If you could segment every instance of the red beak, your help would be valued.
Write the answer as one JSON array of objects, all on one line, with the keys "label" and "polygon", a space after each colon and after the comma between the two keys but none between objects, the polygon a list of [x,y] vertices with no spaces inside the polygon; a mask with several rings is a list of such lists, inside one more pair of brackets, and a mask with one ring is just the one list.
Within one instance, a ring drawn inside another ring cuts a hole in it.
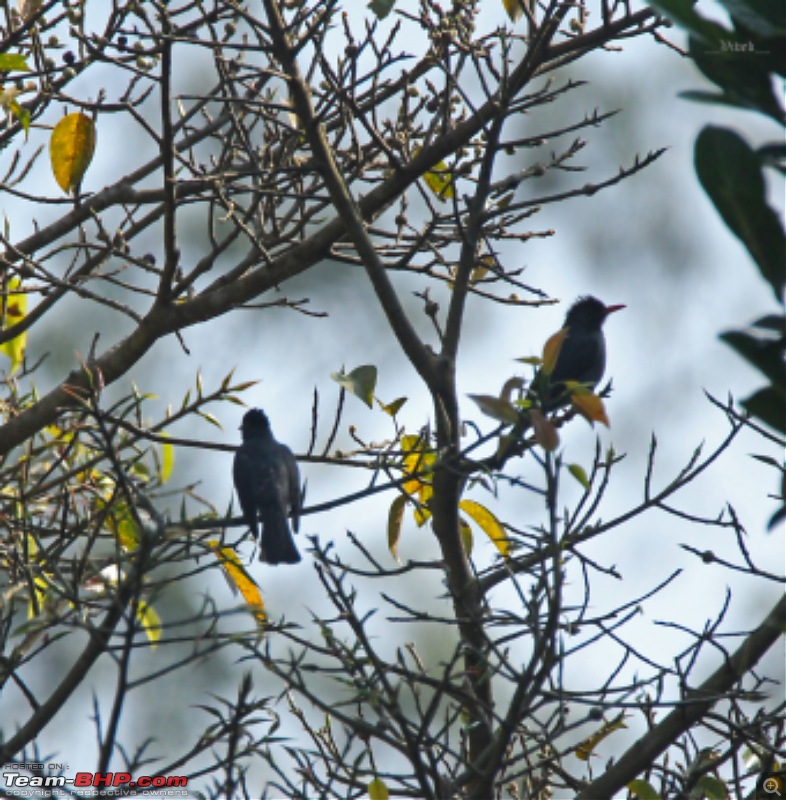
[{"label": "red beak", "polygon": [[627,307],[623,304],[619,304],[615,305],[605,306],[605,315],[607,316],[610,314],[623,309]]}]

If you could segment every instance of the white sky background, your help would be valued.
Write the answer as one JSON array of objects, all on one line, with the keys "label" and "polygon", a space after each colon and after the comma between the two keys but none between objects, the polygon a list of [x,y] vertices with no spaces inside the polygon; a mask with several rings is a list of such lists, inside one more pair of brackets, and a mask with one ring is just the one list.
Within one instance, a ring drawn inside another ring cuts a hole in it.
[{"label": "white sky background", "polygon": [[[648,151],[666,145],[670,150],[646,171],[598,194],[545,208],[531,223],[536,229],[555,228],[556,236],[503,250],[505,260],[527,268],[522,279],[561,300],[560,305],[531,311],[470,301],[462,344],[459,377],[464,415],[489,431],[495,423],[481,416],[466,393],[496,393],[509,375],[528,373],[513,359],[539,353],[545,339],[561,326],[566,308],[580,294],[593,293],[608,303],[626,303],[627,309],[608,319],[608,373],[616,388],[607,405],[613,428],[594,430],[577,419],[561,435],[566,461],[590,466],[596,436],[628,457],[619,465],[599,515],[607,520],[639,502],[651,432],[659,439],[655,486],[671,480],[703,440],[707,452],[724,437],[729,426],[703,395],[746,397],[765,380],[716,337],[721,331],[740,327],[773,310],[772,294],[742,246],[726,228],[699,185],[692,167],[692,142],[707,121],[736,127],[756,144],[779,133],[760,117],[678,99],[678,91],[703,86],[703,77],[676,53],[645,39],[628,42],[623,53],[599,53],[574,65],[571,74],[592,84],[567,95],[553,111],[568,119],[620,107],[624,113],[582,135],[589,143],[575,161],[588,167],[575,183],[604,180]],[[281,289],[289,298],[311,297],[311,307],[331,313],[327,321],[278,310],[243,312],[184,332],[192,356],[186,357],[173,338],[159,346],[133,369],[128,379],[176,407],[199,369],[208,392],[234,366],[237,380],[262,380],[245,398],[268,411],[277,437],[302,454],[308,444],[313,387],[322,399],[321,443],[331,425],[337,389],[329,373],[371,362],[379,367],[378,397],[386,402],[403,395],[410,399],[400,415],[409,432],[416,432],[432,415],[428,397],[411,366],[402,357],[364,277],[346,276],[347,267],[326,263]],[[616,565],[624,580],[600,579],[591,606],[599,614],[647,592],[678,567],[685,570],[674,585],[646,604],[639,619],[623,631],[646,655],[662,663],[689,644],[686,638],[653,623],[670,619],[697,631],[716,616],[728,586],[735,593],[723,631],[750,629],[772,605],[780,589],[698,562],[678,546],[684,542],[739,563],[733,534],[684,522],[660,512],[651,512],[593,542],[585,552],[604,566]],[[765,440],[746,434],[702,478],[672,501],[681,511],[713,517],[730,501],[748,530],[747,547],[760,567],[781,573],[784,559],[783,531],[766,532],[766,522],[777,506],[765,496],[776,490],[775,472],[750,457],[751,452],[780,456]],[[344,539],[348,528],[392,568],[386,549],[387,495],[303,519],[302,531],[335,541],[345,557],[354,558]],[[308,608],[320,608],[321,597],[301,532],[302,563],[295,567],[252,566],[271,614],[306,620]],[[199,492],[223,511],[232,497],[230,456],[179,451],[172,485],[200,480]],[[303,464],[311,505],[360,489],[367,477],[362,471]],[[489,506],[502,519],[523,526],[546,522],[542,501],[526,491],[505,489],[498,500],[477,489],[469,496]],[[389,418],[348,396],[339,447],[350,447],[346,426],[353,423],[363,439],[386,439],[391,433]],[[174,427],[172,434],[236,442],[242,409],[228,405],[214,409],[225,426],[223,438],[207,424]],[[102,163],[118,169],[118,138],[99,127],[98,151],[84,188],[102,187]],[[438,557],[431,533],[408,522],[400,546],[402,558]],[[429,603],[443,591],[435,574],[380,589]],[[594,686],[603,681],[619,654],[611,651],[582,666],[582,674],[567,677]],[[403,296],[424,336],[432,336],[419,302],[410,296],[417,282],[398,280]],[[86,353],[95,328],[88,322],[57,356],[60,365],[75,350]],[[50,749],[66,753],[75,769],[83,746],[92,749],[92,731],[85,725],[85,745],[49,739]],[[475,556],[480,567],[491,563],[495,549],[476,531]],[[482,28],[503,23],[500,4],[488,3],[478,24]],[[508,468],[531,481],[539,475],[534,460],[525,457]],[[782,653],[771,653],[761,672],[783,679]],[[219,666],[204,664],[196,680],[215,689]],[[569,505],[579,496],[579,484],[564,476],[562,502]],[[529,134],[546,126],[552,110],[524,121]],[[219,580],[210,589],[218,604],[236,604]],[[527,181],[519,195],[547,193],[537,181]],[[54,730],[74,732],[76,720],[60,717]],[[618,751],[612,740],[599,747],[601,762]],[[185,260],[195,256],[187,238],[181,242]],[[437,287],[431,294],[446,307],[447,294]],[[499,591],[494,598],[504,607],[507,598]],[[5,212],[13,216],[8,200],[0,200]],[[578,570],[569,574],[580,591]],[[173,701],[184,690],[171,686]],[[371,594],[364,605],[379,604]]]}]

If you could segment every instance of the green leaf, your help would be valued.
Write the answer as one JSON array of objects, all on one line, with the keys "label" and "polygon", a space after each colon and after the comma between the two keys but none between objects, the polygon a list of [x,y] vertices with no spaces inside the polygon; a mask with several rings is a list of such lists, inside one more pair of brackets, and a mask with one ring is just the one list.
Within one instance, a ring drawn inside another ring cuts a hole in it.
[{"label": "green leaf", "polygon": [[747,34],[725,31],[719,41],[707,43],[691,36],[689,43],[689,54],[702,74],[721,89],[728,102],[766,114],[782,125],[784,119],[784,113],[774,89],[770,72],[777,70],[780,64],[776,53],[772,52],[769,40],[765,42],[753,41]]},{"label": "green leaf", "polygon": [[332,373],[331,378],[348,391],[356,396],[366,404],[369,408],[373,408],[373,400],[377,377],[377,368],[372,365],[364,365],[354,369],[350,373],[346,374],[342,371],[338,373]]},{"label": "green leaf", "polygon": [[740,0],[719,0],[720,4],[725,7],[731,17],[753,33],[766,38],[772,38],[783,36],[785,23],[784,12],[785,7],[782,0]]},{"label": "green leaf", "polygon": [[577,464],[568,464],[568,472],[579,482],[586,491],[590,491],[590,485],[587,474],[583,467]]},{"label": "green leaf", "polygon": [[755,153],[741,137],[731,130],[707,125],[700,133],[695,146],[695,168],[701,183],[727,225],[746,247],[757,264],[763,276],[771,285],[779,302],[786,282],[783,265],[786,248],[786,235],[779,217],[767,204],[765,184],[760,163]]},{"label": "green leaf", "polygon": [[695,0],[651,0],[650,5],[671,19],[681,27],[687,30],[690,34],[710,43],[717,43],[727,32],[723,27],[702,17],[694,11]]},{"label": "green leaf", "polygon": [[395,5],[396,0],[371,0],[373,1],[368,3],[368,7],[375,15],[379,19],[385,19],[390,13]]},{"label": "green leaf", "polygon": [[390,416],[395,417],[398,412],[403,406],[407,402],[408,398],[404,397],[400,397],[388,404],[385,404],[378,400],[377,401],[381,409]]},{"label": "green leaf", "polygon": [[389,794],[386,784],[378,776],[368,784],[368,792],[370,800],[388,800]]},{"label": "green leaf", "polygon": [[0,55],[0,71],[8,72],[15,71],[31,71],[26,61],[26,57],[23,54],[5,53]]},{"label": "green leaf", "polygon": [[400,540],[404,510],[407,500],[407,496],[402,494],[397,496],[391,504],[388,516],[388,547],[391,554],[396,561],[400,563],[398,551],[398,545]]},{"label": "green leaf", "polygon": [[786,434],[786,395],[780,387],[770,386],[761,389],[742,401],[742,404],[751,415],[758,418],[779,432]]},{"label": "green leaf", "polygon": [[516,408],[508,401],[502,398],[488,395],[480,395],[470,394],[469,396],[477,405],[483,414],[506,424],[514,424],[518,422],[519,418],[519,414]]},{"label": "green leaf", "polygon": [[764,335],[758,335],[744,331],[725,331],[719,337],[739,353],[742,357],[768,377],[771,382],[782,386],[786,384],[786,372],[784,368],[784,347],[786,340],[783,336],[779,339]]},{"label": "green leaf", "polygon": [[725,783],[719,779],[709,774],[704,774],[696,781],[695,788],[707,800],[728,800],[729,797]]},{"label": "green leaf", "polygon": [[[174,448],[171,443],[165,442],[161,444],[161,466],[159,478],[162,484],[167,482],[171,475],[173,469],[175,456]],[[168,435],[163,432],[161,435],[165,437]]]},{"label": "green leaf", "polygon": [[639,800],[661,800],[660,796],[652,785],[643,779],[634,779],[628,783],[626,788]]},{"label": "green leaf", "polygon": [[204,419],[208,422],[216,427],[220,430],[224,430],[223,429],[218,419],[212,414],[208,412],[204,412],[198,411],[197,413]]}]

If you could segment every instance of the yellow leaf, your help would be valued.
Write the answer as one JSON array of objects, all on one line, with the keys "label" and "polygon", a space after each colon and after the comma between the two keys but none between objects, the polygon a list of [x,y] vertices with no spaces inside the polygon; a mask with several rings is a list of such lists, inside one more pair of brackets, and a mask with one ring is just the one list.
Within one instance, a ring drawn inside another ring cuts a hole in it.
[{"label": "yellow leaf", "polygon": [[50,141],[50,156],[53,173],[58,185],[69,194],[77,189],[93,157],[96,138],[95,124],[90,118],[78,112],[66,116],[58,122],[53,131]]},{"label": "yellow leaf", "polygon": [[[27,309],[27,294],[20,291],[21,287],[21,279],[14,277],[8,281],[6,291],[2,300],[4,307],[4,312],[2,320],[2,330],[6,330],[21,321],[25,316]],[[0,351],[11,359],[10,374],[14,374],[23,361],[26,345],[27,335],[24,331],[12,339],[0,345]]]},{"label": "yellow leaf", "polygon": [[31,619],[40,613],[45,604],[48,590],[50,589],[49,581],[42,575],[36,575],[33,580],[32,587],[32,593],[29,599],[28,608],[28,618]]},{"label": "yellow leaf", "polygon": [[547,375],[551,375],[556,365],[564,341],[568,334],[568,328],[564,327],[550,337],[544,345],[542,356],[542,370]]},{"label": "yellow leaf", "polygon": [[459,506],[481,529],[491,540],[503,556],[507,557],[510,552],[510,542],[504,528],[494,514],[484,506],[472,500],[464,499],[459,502]]},{"label": "yellow leaf", "polygon": [[414,513],[414,517],[418,527],[422,527],[431,517],[431,513],[428,504],[433,493],[433,487],[429,484],[421,484],[417,494],[420,505],[416,506]]},{"label": "yellow leaf", "polygon": [[506,12],[510,20],[514,23],[518,21],[523,14],[523,3],[526,0],[502,0]]},{"label": "yellow leaf", "polygon": [[602,399],[598,396],[591,392],[577,394],[571,393],[571,403],[583,416],[591,422],[599,422],[610,428],[610,423],[606,413]]},{"label": "yellow leaf", "polygon": [[398,495],[391,504],[388,517],[388,547],[391,554],[396,561],[400,563],[398,551],[398,544],[400,539],[404,510],[407,500],[406,495]]},{"label": "yellow leaf", "polygon": [[378,777],[377,777],[368,784],[368,793],[370,800],[388,800],[389,794],[386,784]]},{"label": "yellow leaf", "polygon": [[161,636],[161,623],[160,618],[152,606],[145,602],[140,600],[137,604],[136,613],[137,618],[154,650]]},{"label": "yellow leaf", "polygon": [[425,451],[425,437],[414,435],[402,436],[401,447],[405,455],[403,462],[404,474],[418,475],[418,477],[406,482],[402,487],[405,492],[411,495],[417,495],[422,489],[422,485],[428,483],[430,479],[425,473],[429,473],[431,466],[436,462],[436,453]]},{"label": "yellow leaf", "polygon": [[259,587],[243,566],[234,550],[230,547],[222,547],[218,540],[210,540],[208,544],[219,560],[230,583],[238,589],[250,608],[259,625],[264,625],[267,620],[264,604]]},{"label": "yellow leaf", "polygon": [[[443,161],[439,161],[423,174],[423,179],[435,195],[442,200],[453,198],[454,194],[453,176],[448,166]],[[413,153],[413,158],[419,154],[420,149],[418,148]]]},{"label": "yellow leaf", "polygon": [[[171,475],[174,464],[175,454],[173,445],[167,442],[163,442],[161,449],[161,459],[160,480],[162,484],[167,482]],[[169,435],[162,432],[162,436],[166,437]]]},{"label": "yellow leaf", "polygon": [[597,731],[585,739],[576,749],[576,757],[582,760],[587,761],[597,745],[615,731],[621,729],[628,728],[624,721],[624,712],[610,722],[606,723]]}]

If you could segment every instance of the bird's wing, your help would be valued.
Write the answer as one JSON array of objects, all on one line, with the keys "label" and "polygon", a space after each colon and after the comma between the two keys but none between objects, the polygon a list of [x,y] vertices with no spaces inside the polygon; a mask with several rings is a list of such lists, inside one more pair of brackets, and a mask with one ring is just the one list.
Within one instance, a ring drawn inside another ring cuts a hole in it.
[{"label": "bird's wing", "polygon": [[257,516],[256,489],[257,484],[255,463],[252,454],[245,448],[241,446],[236,452],[233,467],[233,477],[236,490],[244,518],[249,526],[256,535],[255,529]]},{"label": "bird's wing", "polygon": [[564,342],[551,377],[552,384],[568,380],[596,385],[602,377],[605,367],[605,346],[603,336],[601,332],[590,334],[570,336]]},{"label": "bird's wing", "polygon": [[291,510],[292,525],[296,533],[299,529],[299,522],[301,507],[301,499],[300,480],[298,464],[291,450],[286,445],[280,445],[282,459],[286,467],[288,487],[288,505]]}]

